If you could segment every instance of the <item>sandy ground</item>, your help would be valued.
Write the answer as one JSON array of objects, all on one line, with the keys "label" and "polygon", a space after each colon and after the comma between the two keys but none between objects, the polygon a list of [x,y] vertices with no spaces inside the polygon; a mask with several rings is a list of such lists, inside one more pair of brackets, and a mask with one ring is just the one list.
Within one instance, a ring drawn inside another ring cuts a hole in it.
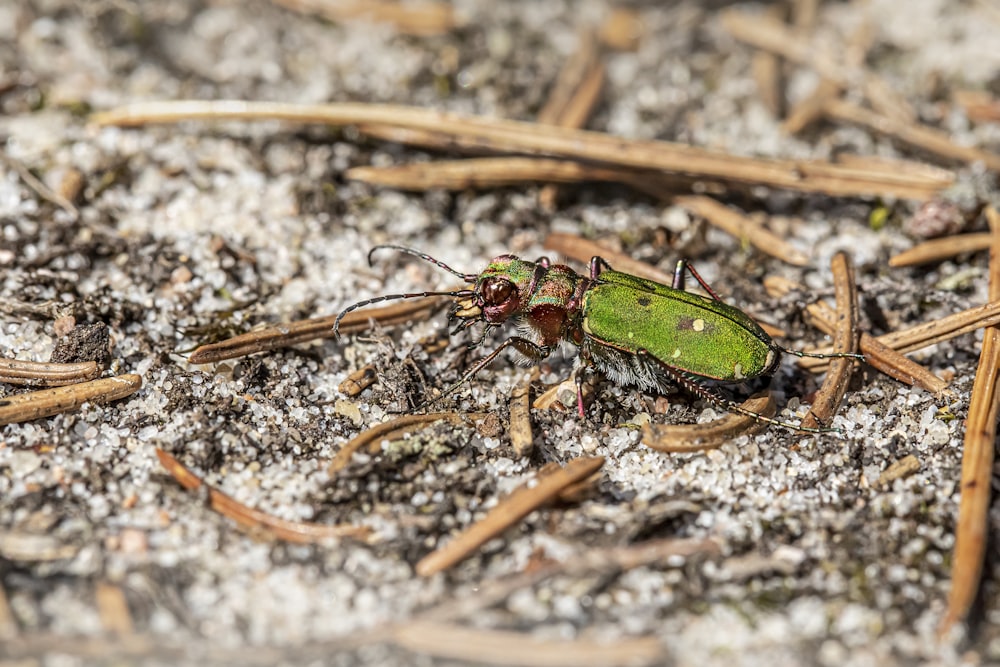
[{"label": "sandy ground", "polygon": [[[455,278],[416,261],[385,252],[368,268],[365,253],[377,242],[413,245],[466,272],[504,252],[536,258],[549,231],[578,232],[668,269],[686,255],[727,300],[788,330],[792,348],[820,341],[799,317],[805,299],[831,296],[829,263],[834,252],[847,249],[857,267],[867,330],[880,334],[986,302],[985,253],[918,269],[890,270],[886,258],[914,243],[903,227],[919,202],[806,196],[756,189],[727,199],[745,210],[779,216],[783,235],[812,258],[801,270],[770,259],[659,201],[613,186],[565,187],[554,213],[537,205],[537,187],[415,195],[344,181],[345,168],[431,160],[433,155],[337,130],[274,124],[196,123],[135,129],[91,128],[86,112],[138,100],[239,98],[248,100],[385,102],[531,120],[576,42],[579,29],[607,15],[603,3],[456,3],[470,23],[443,37],[408,37],[369,23],[330,24],[261,2],[5,2],[0,5],[0,134],[4,153],[56,189],[79,177],[75,214],[39,197],[9,161],[0,162],[0,355],[46,361],[57,344],[56,319],[109,326],[112,372],[142,374],[144,389],[119,403],[0,428],[0,580],[10,614],[0,619],[2,664],[78,665],[127,655],[144,664],[439,664],[381,639],[386,628],[480,595],[489,585],[547,563],[577,563],[590,551],[663,538],[715,539],[720,551],[629,569],[569,567],[463,615],[462,624],[550,640],[652,637],[665,665],[859,665],[1000,662],[996,545],[989,546],[986,583],[973,634],[939,645],[935,634],[949,587],[963,427],[981,335],[967,335],[913,355],[951,381],[949,394],[936,397],[868,370],[858,377],[835,423],[845,433],[815,436],[771,428],[706,454],[666,456],[640,445],[635,423],[707,420],[720,410],[680,394],[664,402],[603,381],[583,420],[566,413],[534,412],[535,452],[516,459],[506,433],[507,396],[526,371],[503,357],[442,407],[495,412],[500,424],[434,427],[353,466],[331,480],[326,463],[357,432],[453,381],[468,362],[462,340],[428,353],[425,342],[446,334],[445,313],[415,325],[302,346],[211,366],[191,366],[184,353],[197,344],[257,325],[328,315],[363,297],[448,287]],[[823,124],[793,139],[763,107],[750,73],[752,52],[724,34],[715,10],[682,2],[638,8],[646,33],[637,52],[609,53],[606,95],[588,127],[631,137],[678,140],[744,155],[825,158],[843,152],[929,159],[859,128]],[[1000,20],[991,2],[873,2],[823,6],[816,43],[835,44],[868,19],[876,32],[868,65],[957,142],[998,150],[1000,124],[973,124],[947,100],[952,89],[999,90]],[[584,455],[607,457],[597,489],[582,502],[539,511],[449,573],[419,579],[412,565],[545,465]],[[298,546],[250,536],[169,477],[156,458],[161,447],[235,499],[283,518],[370,526],[377,539]],[[818,381],[787,360],[773,380],[783,419],[797,420]],[[935,161],[957,172],[959,201],[997,199],[981,169]],[[347,374],[371,361],[382,381],[353,400],[336,391]],[[784,275],[806,284],[811,292],[777,302],[762,290],[764,275]],[[109,591],[123,591],[131,626],[122,636],[107,631]],[[551,384],[569,375],[573,354],[568,350],[545,363],[540,381]],[[881,472],[909,454],[920,460],[916,473],[879,486]],[[792,69],[788,94],[799,99],[816,84],[815,74]],[[891,214],[879,230],[868,223],[878,206]]]}]

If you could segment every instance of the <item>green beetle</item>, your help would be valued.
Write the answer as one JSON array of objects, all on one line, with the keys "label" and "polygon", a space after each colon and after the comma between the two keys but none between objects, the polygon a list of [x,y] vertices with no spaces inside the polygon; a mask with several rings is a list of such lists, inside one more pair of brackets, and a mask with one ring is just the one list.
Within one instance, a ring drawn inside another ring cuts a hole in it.
[{"label": "green beetle", "polygon": [[[336,336],[341,319],[350,311],[381,301],[429,296],[450,296],[458,299],[450,316],[462,321],[453,333],[483,322],[485,326],[475,346],[480,345],[491,330],[513,319],[519,331],[477,362],[435,400],[447,395],[468,381],[510,346],[532,363],[548,357],[563,340],[579,347],[575,374],[578,414],[585,415],[582,391],[583,372],[596,369],[613,382],[662,393],[677,385],[725,408],[771,424],[807,432],[827,432],[835,429],[803,427],[757,414],[720,395],[709,382],[734,384],[774,374],[783,352],[804,356],[864,358],[854,354],[811,355],[781,347],[746,313],[722,301],[696,271],[684,259],[677,263],[671,287],[615,270],[601,257],[592,258],[588,277],[563,264],[552,264],[544,257],[532,262],[510,255],[497,256],[478,274],[463,274],[424,253],[403,246],[383,245],[374,247],[368,256],[381,249],[392,249],[424,259],[473,285],[468,289],[440,292],[430,291],[380,296],[356,303],[339,312],[333,328]],[[705,297],[684,290],[685,273],[690,273],[711,296]]]}]

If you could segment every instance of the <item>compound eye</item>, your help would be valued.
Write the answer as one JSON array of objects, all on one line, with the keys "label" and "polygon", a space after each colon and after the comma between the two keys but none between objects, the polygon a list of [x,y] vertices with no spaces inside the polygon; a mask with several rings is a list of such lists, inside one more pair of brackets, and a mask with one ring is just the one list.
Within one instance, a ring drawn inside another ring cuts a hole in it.
[{"label": "compound eye", "polygon": [[499,278],[485,280],[482,290],[484,302],[485,306],[494,306],[502,304],[509,300],[515,288],[513,283],[507,279]]}]

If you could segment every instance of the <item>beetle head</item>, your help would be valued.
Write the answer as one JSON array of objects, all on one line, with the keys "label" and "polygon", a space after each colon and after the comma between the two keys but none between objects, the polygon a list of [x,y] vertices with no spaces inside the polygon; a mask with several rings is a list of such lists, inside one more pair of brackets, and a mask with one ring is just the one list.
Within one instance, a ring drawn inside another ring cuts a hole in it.
[{"label": "beetle head", "polygon": [[475,300],[482,313],[482,319],[489,324],[494,325],[502,323],[511,317],[519,314],[523,309],[525,300],[531,293],[537,281],[537,272],[544,269],[541,265],[523,260],[511,255],[503,255],[493,259],[478,277],[475,288]]}]

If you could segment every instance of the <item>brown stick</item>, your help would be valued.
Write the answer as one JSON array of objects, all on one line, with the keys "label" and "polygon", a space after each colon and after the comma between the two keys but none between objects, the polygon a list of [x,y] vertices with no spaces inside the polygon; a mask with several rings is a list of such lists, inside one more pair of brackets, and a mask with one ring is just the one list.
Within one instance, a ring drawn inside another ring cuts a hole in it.
[{"label": "brown stick", "polygon": [[[369,536],[371,530],[366,527],[346,524],[330,525],[285,520],[246,506],[215,488],[205,485],[208,489],[208,498],[212,509],[247,529],[254,531],[262,531],[272,537],[292,542],[305,544],[318,542],[329,539],[347,537],[363,539]],[[164,450],[157,448],[156,453],[162,465],[180,485],[189,490],[197,490],[203,486],[204,482],[175,458]]]},{"label": "brown stick", "polygon": [[106,581],[101,581],[96,584],[95,591],[95,602],[104,632],[120,636],[133,634],[134,626],[125,595],[121,587]]},{"label": "brown stick", "polygon": [[594,667],[625,664],[639,666],[665,664],[667,656],[656,637],[622,638],[606,642],[580,637],[572,639],[545,639],[523,632],[483,629],[450,623],[416,620],[402,625],[394,633],[394,642],[412,651],[458,662],[462,664],[483,663],[530,667]]},{"label": "brown stick", "polygon": [[[831,261],[837,307],[834,336],[834,349],[835,353],[854,354],[858,346],[857,292],[853,268],[846,253],[838,252]],[[846,393],[855,363],[851,358],[835,358],[830,360],[830,369],[807,415],[802,421],[802,427],[813,428],[829,425],[840,406]]]},{"label": "brown stick", "polygon": [[989,233],[974,233],[946,237],[925,242],[917,245],[890,258],[889,265],[896,268],[937,262],[954,257],[961,254],[975,252],[988,249],[992,242],[993,235]]},{"label": "brown stick", "polygon": [[[749,435],[766,427],[767,425],[747,415],[731,413],[709,423],[674,425],[656,425],[645,423],[642,427],[642,444],[658,451],[670,453],[689,453],[717,449],[726,442],[742,435]],[[772,417],[776,412],[776,406],[769,391],[763,395],[755,395],[741,405],[746,409],[766,417]]]},{"label": "brown stick", "polygon": [[376,453],[382,440],[411,431],[415,427],[432,424],[438,421],[444,420],[452,424],[460,424],[468,421],[485,417],[487,413],[468,413],[446,412],[444,413],[410,414],[376,425],[361,433],[346,444],[335,456],[328,469],[329,474],[333,476],[348,465],[354,454],[365,446],[369,447],[370,453]]},{"label": "brown stick", "polygon": [[377,377],[374,366],[367,365],[350,374],[347,378],[338,385],[338,391],[349,397],[355,397],[377,381]]},{"label": "brown stick", "polygon": [[512,447],[517,457],[522,459],[530,454],[534,445],[530,413],[530,394],[531,384],[539,378],[539,370],[536,366],[513,390],[509,401],[510,409],[510,416],[509,435]]},{"label": "brown stick", "polygon": [[300,105],[270,102],[220,101],[178,101],[171,102],[139,103],[93,115],[92,120],[95,124],[129,126],[188,120],[282,120],[302,123],[349,124],[374,124],[435,132],[453,137],[457,143],[473,145],[493,151],[552,155],[643,169],[652,169],[728,182],[848,196],[860,195],[929,196],[948,186],[950,182],[931,185],[911,179],[900,184],[900,177],[867,173],[860,179],[856,171],[828,163],[748,158],[668,142],[631,140],[597,132],[569,129],[508,120],[492,119],[399,106],[354,104]]},{"label": "brown stick", "polygon": [[[1000,301],[998,301],[958,312],[940,319],[880,336],[876,339],[885,346],[904,354],[984,328],[1000,324]],[[822,359],[801,359],[800,365],[811,370],[824,368],[826,361]],[[819,352],[828,352],[831,348],[826,347],[815,350]]]},{"label": "brown stick", "polygon": [[407,3],[382,0],[271,0],[276,4],[301,13],[316,14],[330,21],[339,22],[355,20],[365,20],[378,23],[391,23],[399,33],[421,36],[430,36],[448,33],[464,23],[449,3],[426,0],[416,3]]},{"label": "brown stick", "polygon": [[[1000,376],[1000,328],[994,326],[986,329],[971,395],[962,457],[961,492],[952,563],[952,587],[949,594],[947,608],[940,627],[941,635],[946,634],[954,624],[965,620],[979,590],[983,568],[989,525],[989,511],[998,413],[1000,413],[1000,392],[997,387]],[[995,241],[990,249],[990,263],[989,298],[994,301],[1000,299],[1000,213],[991,207],[986,212]]]},{"label": "brown stick", "polygon": [[37,362],[13,359],[0,358],[0,382],[29,386],[56,386],[76,383],[96,378],[102,371],[95,361],[69,363]]},{"label": "brown stick", "polygon": [[995,122],[1000,121],[1000,101],[988,92],[971,90],[960,91],[954,91],[951,95],[953,102],[961,106],[969,119],[976,122]]},{"label": "brown stick", "polygon": [[766,254],[796,266],[808,265],[809,257],[789,244],[783,239],[741,213],[709,197],[702,195],[686,195],[674,198],[674,203],[706,219],[709,223],[746,242]]},{"label": "brown stick", "polygon": [[724,11],[721,17],[723,27],[735,38],[748,44],[782,56],[792,62],[810,67],[827,80],[832,82],[842,89],[854,87],[859,83],[867,95],[871,90],[883,111],[902,121],[910,121],[917,116],[903,97],[893,91],[881,78],[859,66],[850,66],[838,60],[817,52],[814,43],[808,36],[798,35],[785,24],[770,17],[754,17],[742,11]]},{"label": "brown stick", "polygon": [[415,567],[417,575],[427,577],[447,569],[466,558],[483,544],[504,532],[532,512],[553,499],[566,487],[586,479],[599,470],[605,461],[603,457],[573,459],[564,468],[543,477],[532,487],[522,486],[501,501],[481,520],[473,524],[469,528],[442,547],[424,557]]},{"label": "brown stick", "polygon": [[654,190],[661,192],[669,185],[669,175],[658,173],[608,168],[566,160],[517,157],[473,158],[457,160],[444,160],[387,167],[353,167],[343,173],[346,179],[405,190],[423,191],[433,189],[461,190],[490,188],[535,182],[560,183],[574,183],[590,181],[618,182],[633,186],[643,191]]},{"label": "brown stick", "polygon": [[[538,115],[538,122],[573,128],[583,127],[590,116],[598,100],[604,84],[604,67],[600,60],[600,50],[594,33],[588,30],[581,32],[578,49],[561,70],[556,82],[545,105]],[[539,205],[546,210],[554,209],[558,195],[558,187],[550,182],[540,190],[538,197]]]},{"label": "brown stick", "polygon": [[[317,339],[333,337],[333,326],[336,316],[326,316],[294,322],[284,325],[277,325],[239,335],[219,342],[200,346],[192,352],[188,360],[193,364],[205,364],[281,348]],[[430,314],[441,297],[431,297],[424,299],[412,299],[385,307],[353,311],[347,314],[340,323],[340,334],[352,333],[368,329],[370,321],[374,320],[384,326],[406,323]]]},{"label": "brown stick", "polygon": [[972,147],[961,146],[954,143],[948,135],[942,131],[915,123],[906,123],[861,107],[841,99],[828,100],[824,108],[825,115],[830,118],[863,126],[871,130],[897,139],[912,146],[948,159],[971,163],[981,162],[994,171],[1000,170],[1000,155]]},{"label": "brown stick", "polygon": [[[861,333],[859,345],[867,363],[883,373],[912,386],[919,386],[935,394],[946,389],[948,383],[919,364],[913,361],[866,333]],[[834,335],[836,314],[825,302],[820,301],[806,306],[809,322],[828,335]],[[786,279],[776,276],[765,278],[764,285],[770,296],[781,297],[800,287]],[[801,359],[799,364],[813,372],[820,372],[826,366],[801,363],[808,361],[824,361],[826,360]]]},{"label": "brown stick", "polygon": [[0,398],[0,425],[28,421],[79,409],[85,402],[104,403],[114,401],[129,396],[143,386],[141,376],[133,374],[126,374],[117,376]]},{"label": "brown stick", "polygon": [[594,256],[602,257],[616,270],[628,273],[667,285],[672,284],[672,274],[664,272],[649,264],[633,258],[623,253],[612,250],[594,242],[573,234],[553,232],[546,237],[543,248],[556,252],[567,258],[573,259],[586,265]]}]

